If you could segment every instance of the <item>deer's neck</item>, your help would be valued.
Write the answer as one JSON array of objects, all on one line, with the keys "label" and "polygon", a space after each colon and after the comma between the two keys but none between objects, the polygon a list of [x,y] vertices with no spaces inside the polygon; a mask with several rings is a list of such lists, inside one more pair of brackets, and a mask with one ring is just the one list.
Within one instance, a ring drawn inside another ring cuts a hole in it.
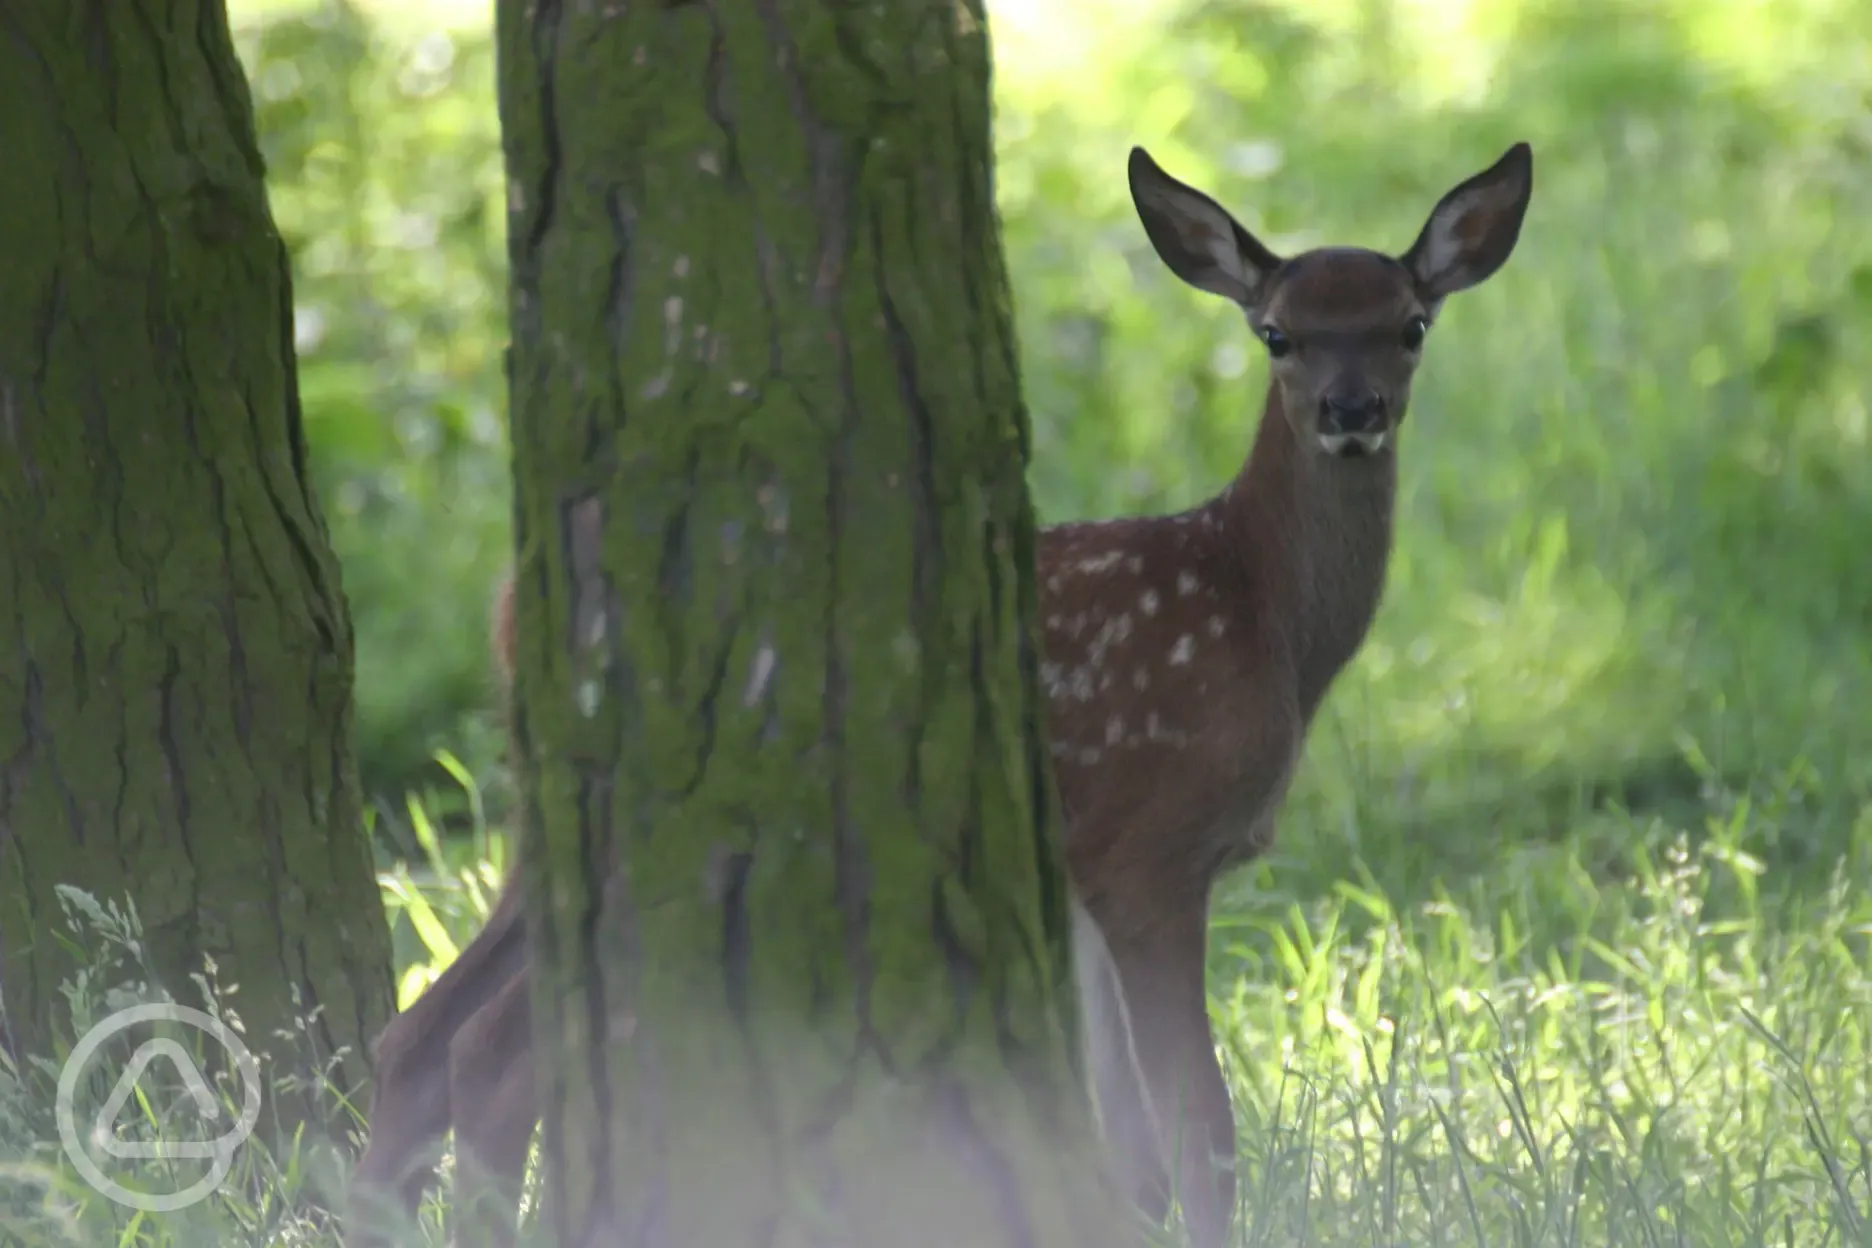
[{"label": "deer's neck", "polygon": [[1392,542],[1396,492],[1395,450],[1372,458],[1344,460],[1326,456],[1300,442],[1272,386],[1250,456],[1239,475],[1220,500],[1223,530],[1241,561],[1256,623],[1295,663],[1302,714],[1310,719],[1334,678],[1362,644],[1382,597]]}]

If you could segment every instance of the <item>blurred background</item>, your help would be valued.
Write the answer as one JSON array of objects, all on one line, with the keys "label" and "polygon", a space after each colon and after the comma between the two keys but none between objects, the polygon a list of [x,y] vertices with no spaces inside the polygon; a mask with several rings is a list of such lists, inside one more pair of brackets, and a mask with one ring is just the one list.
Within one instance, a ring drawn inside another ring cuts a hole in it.
[{"label": "blurred background", "polygon": [[[1703,808],[1714,793],[1775,794],[1785,808],[1756,849],[1775,862],[1837,861],[1872,778],[1872,488],[1867,398],[1872,302],[1872,9],[1837,0],[1004,0],[990,6],[997,60],[998,179],[1036,441],[1032,486],[1046,521],[1183,506],[1221,486],[1245,452],[1265,366],[1234,311],[1179,284],[1153,259],[1125,195],[1124,153],[1141,141],[1176,175],[1210,189],[1279,250],[1332,240],[1401,249],[1441,191],[1524,137],[1536,147],[1537,190],[1519,251],[1499,279],[1450,304],[1430,350],[1403,463],[1402,528],[1388,601],[1371,641],[1322,721],[1276,858],[1240,882],[1241,891],[1305,897],[1358,861],[1390,889],[1539,866],[1556,850],[1596,871],[1617,870],[1631,827],[1600,813]],[[394,845],[413,790],[444,818],[463,798],[432,756],[446,749],[478,778],[500,774],[484,632],[490,585],[506,558],[510,520],[499,353],[505,337],[501,173],[487,3],[231,0],[257,103],[275,213],[295,253],[301,384],[321,484],[358,627],[361,768]]]}]

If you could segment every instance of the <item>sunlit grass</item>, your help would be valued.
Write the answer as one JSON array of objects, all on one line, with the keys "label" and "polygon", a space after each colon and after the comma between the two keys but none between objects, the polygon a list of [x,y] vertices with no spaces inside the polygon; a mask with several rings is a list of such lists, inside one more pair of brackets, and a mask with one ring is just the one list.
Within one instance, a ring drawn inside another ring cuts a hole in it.
[{"label": "sunlit grass", "polygon": [[1542,904],[1571,908],[1577,928],[1565,941],[1529,937],[1530,925],[1552,923],[1506,898],[1440,899],[1408,913],[1350,881],[1326,907],[1265,925],[1266,951],[1248,954],[1216,1014],[1230,1026],[1230,1054],[1246,1157],[1245,1242],[1292,1244],[1865,1244],[1871,1207],[1872,989],[1866,974],[1871,915],[1862,877],[1843,871],[1812,897],[1778,900],[1771,920],[1754,890],[1761,864],[1722,848],[1693,851],[1678,837],[1614,894],[1563,862]]},{"label": "sunlit grass", "polygon": [[[1602,817],[1596,835],[1625,838],[1631,869],[1608,879],[1565,848],[1522,844],[1513,880],[1443,886],[1406,905],[1357,872],[1304,902],[1250,904],[1217,919],[1212,1004],[1240,1122],[1241,1245],[1609,1245],[1613,1248],[1866,1246],[1872,1207],[1872,809],[1860,816],[1847,856],[1809,889],[1785,889],[1743,845],[1785,816],[1790,799],[1763,805],[1712,792],[1694,829],[1628,817]],[[14,1151],[26,1138],[57,1138],[46,1102],[0,1069],[0,1144],[27,1161],[0,1168],[0,1207],[14,1210],[0,1242],[32,1248],[115,1242],[179,1248],[201,1245],[335,1245],[317,1210],[339,1201],[344,1175],[317,1144],[242,1148],[233,1176],[213,1198],[178,1215],[139,1219],[88,1191],[55,1153]],[[480,925],[499,863],[460,859],[438,846],[428,867],[383,876],[385,900],[409,940],[411,975],[439,971]],[[95,916],[74,926],[101,969],[134,958],[135,932]],[[449,1167],[412,1243],[441,1245],[449,1187]],[[95,1011],[94,995],[109,975],[74,988],[81,1017]],[[155,1188],[175,1181],[155,1162],[142,1177]]]}]

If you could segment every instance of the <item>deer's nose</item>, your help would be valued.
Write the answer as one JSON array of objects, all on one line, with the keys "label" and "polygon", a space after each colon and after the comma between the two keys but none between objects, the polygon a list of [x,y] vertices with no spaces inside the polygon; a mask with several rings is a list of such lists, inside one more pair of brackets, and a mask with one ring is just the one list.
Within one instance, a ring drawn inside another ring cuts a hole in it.
[{"label": "deer's nose", "polygon": [[1383,397],[1369,388],[1334,392],[1326,396],[1321,403],[1321,432],[1330,435],[1364,435],[1382,431],[1385,426],[1386,405]]}]

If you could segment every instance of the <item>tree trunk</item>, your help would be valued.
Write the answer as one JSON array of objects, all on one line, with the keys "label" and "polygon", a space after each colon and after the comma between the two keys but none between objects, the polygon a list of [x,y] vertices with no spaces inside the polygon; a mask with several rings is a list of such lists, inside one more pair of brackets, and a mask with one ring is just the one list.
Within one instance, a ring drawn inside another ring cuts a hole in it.
[{"label": "tree trunk", "polygon": [[525,885],[535,939],[548,1207],[560,1244],[1102,1245],[1128,1241],[1126,1213],[1109,1188],[1070,1046],[1067,901],[1034,672],[1031,512],[1024,481],[1028,438],[992,195],[986,21],[977,3],[589,5],[501,0],[498,13],[513,273],[512,383],[520,589],[517,731],[531,827]]},{"label": "tree trunk", "polygon": [[[312,491],[296,386],[288,261],[265,199],[251,106],[219,0],[160,5],[31,0],[0,12],[0,103],[9,186],[0,206],[0,598],[0,946],[7,1025],[26,1048],[45,1048],[72,960],[59,941],[58,884],[78,885],[103,901],[129,896],[141,915],[149,964],[178,1001],[200,1004],[189,975],[211,962],[254,1050],[275,1055],[274,1077],[348,1046],[340,1077],[360,1084],[369,1043],[394,1007],[388,936],[363,825],[351,745],[352,632],[322,517]],[[307,1036],[282,1045],[275,1033],[316,1012]]]}]

